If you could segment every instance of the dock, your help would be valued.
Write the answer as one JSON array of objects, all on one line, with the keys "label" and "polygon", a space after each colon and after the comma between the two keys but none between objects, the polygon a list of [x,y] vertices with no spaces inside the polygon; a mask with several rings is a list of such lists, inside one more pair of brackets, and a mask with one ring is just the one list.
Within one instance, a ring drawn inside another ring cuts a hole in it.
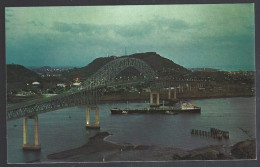
[{"label": "dock", "polygon": [[196,129],[192,129],[191,132],[192,135],[197,135],[207,137],[211,137],[215,139],[215,138],[221,140],[222,138],[227,139],[229,139],[229,133],[230,132],[221,130],[214,128],[210,128],[210,131],[205,131]]}]

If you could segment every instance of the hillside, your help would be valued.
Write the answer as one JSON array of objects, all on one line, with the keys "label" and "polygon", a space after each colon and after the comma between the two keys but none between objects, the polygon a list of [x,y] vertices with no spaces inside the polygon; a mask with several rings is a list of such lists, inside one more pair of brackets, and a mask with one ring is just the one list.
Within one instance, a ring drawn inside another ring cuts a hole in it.
[{"label": "hillside", "polygon": [[12,65],[7,65],[7,83],[22,82],[22,83],[29,82],[40,81],[41,79],[41,77],[36,73],[28,69],[21,65],[10,64]]},{"label": "hillside", "polygon": [[77,77],[81,78],[85,78],[91,76],[93,74],[100,68],[107,63],[113,60],[113,57],[101,57],[96,59],[86,66],[81,68],[74,68],[63,72],[62,75],[65,78],[69,80],[70,80]]},{"label": "hillside", "polygon": [[51,71],[53,69],[49,66],[45,66],[41,67],[40,68],[38,67],[32,67],[29,69],[37,73],[43,73],[48,70],[49,71]]},{"label": "hillside", "polygon": [[[125,57],[131,57],[140,59],[144,61],[148,64],[161,76],[170,74],[175,76],[180,77],[188,73],[189,74],[192,72],[183,67],[166,58],[165,58],[154,52],[148,52],[146,53],[137,53],[132,55],[124,56],[121,57]],[[84,78],[88,77],[93,74],[104,65],[109,62],[115,59],[112,55],[111,57],[104,57],[95,59],[95,60],[88,65],[84,67],[80,68],[76,68],[63,72],[63,76],[68,79],[72,79],[76,77]],[[132,68],[129,68],[119,74],[120,76],[129,75],[138,75],[139,73],[138,71]]]},{"label": "hillside", "polygon": [[168,59],[161,56],[155,52],[149,52],[145,53],[139,53],[128,56],[130,57],[137,58],[142,60],[149,64],[155,71],[157,71],[160,76],[169,74],[174,75],[180,77],[185,74],[190,73],[192,72],[189,70],[175,63],[171,60]]}]

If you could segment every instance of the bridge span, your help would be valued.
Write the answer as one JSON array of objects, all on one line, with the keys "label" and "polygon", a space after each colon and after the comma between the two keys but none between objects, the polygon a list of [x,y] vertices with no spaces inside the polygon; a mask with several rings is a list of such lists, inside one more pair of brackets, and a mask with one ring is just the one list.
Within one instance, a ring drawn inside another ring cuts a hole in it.
[{"label": "bridge span", "polygon": [[111,61],[100,68],[97,72],[90,76],[87,80],[83,82],[83,89],[74,91],[68,91],[68,93],[61,94],[48,98],[44,99],[36,100],[32,102],[18,104],[7,108],[7,120],[15,119],[28,116],[32,116],[36,115],[40,113],[48,112],[64,108],[87,104],[90,105],[96,105],[98,100],[102,96],[103,88],[110,85],[108,83],[112,81],[120,72],[129,67],[135,68],[141,72],[145,76],[146,80],[153,79],[156,77],[156,73],[150,65],[139,59],[133,58],[120,58],[115,60]]},{"label": "bridge span", "polygon": [[[57,110],[64,108],[72,107],[82,105],[88,105],[86,112],[86,128],[100,128],[99,123],[99,118],[97,105],[105,90],[109,86],[116,86],[142,84],[148,84],[152,88],[168,87],[173,86],[177,88],[178,81],[175,83],[167,81],[168,80],[162,81],[158,80],[157,74],[150,65],[139,59],[133,58],[120,58],[110,62],[106,64],[102,67],[94,74],[90,76],[87,80],[83,82],[83,88],[80,90],[65,93],[54,96],[48,98],[35,100],[30,102],[26,102],[14,105],[7,108],[7,120],[11,120],[20,118],[24,118],[23,123],[23,148],[31,150],[40,150],[41,147],[39,141],[39,133],[38,128],[39,124],[37,115],[42,113],[49,112]],[[118,74],[124,70],[129,67],[133,67],[139,71],[144,75],[144,81],[136,82],[132,82],[112,84],[112,82]],[[28,144],[27,129],[27,119],[34,119],[34,137],[35,141],[34,144]],[[91,110],[95,110],[95,123],[90,125],[89,114]],[[179,90],[181,90],[181,87],[179,83]],[[154,92],[150,94],[153,96]],[[176,99],[176,94],[174,96]],[[159,100],[159,94],[158,97]]]}]

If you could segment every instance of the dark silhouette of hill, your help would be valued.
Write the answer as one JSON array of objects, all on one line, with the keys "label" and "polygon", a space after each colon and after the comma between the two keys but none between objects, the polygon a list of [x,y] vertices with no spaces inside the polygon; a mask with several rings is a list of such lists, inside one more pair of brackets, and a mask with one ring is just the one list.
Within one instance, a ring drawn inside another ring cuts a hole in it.
[{"label": "dark silhouette of hill", "polygon": [[75,68],[65,71],[62,73],[63,77],[70,80],[77,77],[82,78],[86,78],[90,76],[96,72],[99,69],[107,63],[115,59],[112,57],[101,57],[96,59],[86,66],[81,68]]},{"label": "dark silhouette of hill", "polygon": [[11,64],[9,65],[7,65],[7,83],[20,82],[24,82],[22,83],[29,82],[40,81],[41,79],[41,77],[36,73],[28,69],[21,65]]},{"label": "dark silhouette of hill", "polygon": [[144,61],[152,67],[160,76],[162,75],[166,75],[170,74],[172,75],[179,76],[179,77],[188,73],[190,73],[192,72],[182,66],[179,65],[175,63],[171,60],[163,57],[158,54],[155,52],[149,52],[145,53],[138,53],[128,56],[131,57],[140,59]]},{"label": "dark silhouette of hill", "polygon": [[[99,69],[107,63],[117,58],[117,59],[123,57],[131,57],[143,60],[144,61],[152,67],[160,76],[169,75],[169,74],[173,75],[177,77],[181,77],[186,74],[191,74],[191,71],[175,63],[171,60],[168,59],[161,56],[155,52],[148,52],[146,53],[137,53],[132,55],[117,57],[113,56],[109,57],[103,57],[95,59],[95,60],[86,66],[81,68],[76,68],[66,71],[63,72],[63,76],[68,79],[72,79],[77,77],[85,79],[93,74]],[[129,75],[139,75],[139,72],[130,66],[119,74],[120,76]]]}]

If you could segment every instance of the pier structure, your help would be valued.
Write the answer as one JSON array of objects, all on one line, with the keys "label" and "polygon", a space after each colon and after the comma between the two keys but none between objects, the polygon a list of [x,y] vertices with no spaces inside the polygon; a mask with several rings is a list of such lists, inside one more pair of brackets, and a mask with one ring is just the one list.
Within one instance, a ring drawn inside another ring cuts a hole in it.
[{"label": "pier structure", "polygon": [[169,87],[168,90],[168,100],[172,99],[171,98],[171,87]]},{"label": "pier structure", "polygon": [[176,100],[177,99],[176,94],[177,93],[176,90],[178,88],[174,87],[174,100]]},{"label": "pier structure", "polygon": [[228,131],[224,131],[214,128],[210,128],[210,131],[205,131],[196,129],[192,129],[191,132],[192,135],[198,135],[208,137],[212,137],[217,139],[222,140],[222,138],[227,139],[229,139],[229,133]]},{"label": "pier structure", "polygon": [[201,83],[197,83],[196,86],[196,88],[201,88],[205,87],[205,84]]},{"label": "pier structure", "polygon": [[[34,150],[36,151],[41,149],[40,143],[39,140],[39,131],[38,127],[39,127],[38,119],[38,115],[33,115],[35,116],[25,117],[24,116],[23,123],[23,149],[26,150]],[[34,119],[34,144],[29,144],[28,141],[28,137],[27,124],[27,120],[29,119]]]},{"label": "pier structure", "polygon": [[[153,90],[150,92],[150,107],[160,107],[159,98],[159,91]],[[154,104],[154,96],[156,96],[156,101]]]},{"label": "pier structure", "polygon": [[[169,87],[168,90],[168,100],[171,100],[171,87]],[[177,99],[176,94],[177,93],[176,90],[178,88],[174,87],[173,90],[174,88],[174,93],[173,97],[174,95],[173,99],[176,100]]]},{"label": "pier structure", "polygon": [[164,111],[165,107],[164,101],[163,99],[162,108]]},{"label": "pier structure", "polygon": [[[87,107],[86,112],[86,128],[91,129],[100,129],[99,119],[99,115],[98,108],[97,106],[93,107]],[[95,123],[93,124],[91,124],[90,119],[90,113],[91,111],[95,111]]]}]

